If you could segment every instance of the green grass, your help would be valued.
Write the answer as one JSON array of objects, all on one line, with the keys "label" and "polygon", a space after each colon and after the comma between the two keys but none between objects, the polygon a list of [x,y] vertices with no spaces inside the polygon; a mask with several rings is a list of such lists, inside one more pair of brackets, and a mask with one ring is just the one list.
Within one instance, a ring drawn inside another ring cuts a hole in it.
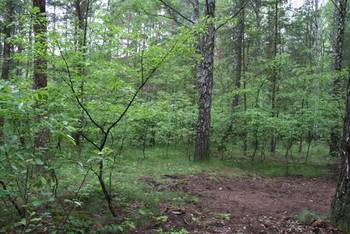
[{"label": "green grass", "polygon": [[233,167],[236,167],[248,173],[254,173],[258,175],[269,176],[273,177],[284,176],[295,176],[310,177],[314,177],[323,176],[328,174],[327,167],[326,165],[319,165],[300,163],[289,163],[288,165],[282,161],[265,161],[261,162],[257,161],[253,162],[249,161],[238,161],[233,163]]}]

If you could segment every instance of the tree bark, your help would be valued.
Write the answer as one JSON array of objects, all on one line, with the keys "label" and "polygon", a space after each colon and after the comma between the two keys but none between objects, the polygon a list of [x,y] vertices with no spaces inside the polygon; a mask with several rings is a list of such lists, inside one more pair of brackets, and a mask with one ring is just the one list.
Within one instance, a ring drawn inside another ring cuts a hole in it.
[{"label": "tree bark", "polygon": [[[11,58],[12,46],[13,48],[11,41],[10,41],[13,29],[14,18],[14,14],[15,8],[13,1],[7,0],[5,4],[6,9],[5,11],[4,18],[5,16],[4,23],[3,31],[4,35],[4,42],[2,54],[3,59],[2,68],[1,78],[4,80],[9,80],[9,76],[11,63],[12,59]],[[0,142],[3,141],[4,136],[4,132],[3,130],[5,122],[5,119],[2,117],[0,117]]]},{"label": "tree bark", "polygon": [[[47,29],[46,6],[46,0],[32,0],[33,7],[37,9],[35,12],[33,25],[34,39],[35,43],[34,44],[34,72],[33,76],[34,82],[34,89],[38,90],[47,87],[47,62],[46,58],[47,54]],[[45,147],[49,137],[49,130],[45,127],[39,131],[37,135],[35,140],[35,144],[36,148],[41,148]],[[40,121],[45,117],[41,114],[37,116],[37,121]],[[44,103],[39,103],[39,107],[43,108]]]},{"label": "tree bark", "polygon": [[[337,28],[336,33],[336,37],[334,41],[334,69],[336,77],[333,82],[332,98],[335,102],[340,96],[341,85],[340,78],[340,73],[343,67],[343,46],[344,42],[345,22],[347,9],[347,0],[338,0],[338,7],[335,7],[336,23],[334,24]],[[340,139],[340,132],[338,124],[334,124],[336,125],[331,127],[330,139],[329,150],[331,156],[339,156],[339,151],[340,147],[339,143]],[[335,114],[334,119],[338,120],[340,118]]]},{"label": "tree bark", "polygon": [[204,35],[200,39],[198,44],[198,48],[202,56],[202,60],[197,67],[197,84],[199,95],[199,99],[198,103],[199,109],[199,113],[197,123],[196,139],[194,155],[194,160],[205,160],[209,159],[210,132],[211,120],[211,110],[212,98],[213,80],[214,58],[215,36],[215,26],[212,20],[215,16],[215,0],[206,0],[205,11],[205,15],[207,18],[207,29]]},{"label": "tree bark", "polygon": [[[85,60],[86,49],[87,35],[87,31],[88,17],[90,5],[90,0],[75,0],[75,12],[77,19],[77,28],[76,33],[77,39],[76,37],[77,50],[81,58],[81,61]],[[82,111],[79,122],[78,131],[74,133],[74,138],[77,146],[79,150],[79,155],[81,152],[81,143],[82,127],[84,120],[84,114]],[[80,61],[77,65],[78,75],[84,77],[85,73],[84,65]],[[83,100],[84,90],[84,81],[81,81],[80,86],[80,92],[81,100]]]},{"label": "tree bark", "polygon": [[5,80],[9,80],[9,76],[11,61],[11,54],[13,45],[12,45],[11,41],[10,41],[13,29],[14,17],[14,13],[15,7],[13,1],[7,0],[6,3],[5,17],[3,30],[4,36],[3,56],[2,73],[2,79]]},{"label": "tree bark", "polygon": [[261,43],[262,45],[261,36],[261,27],[262,15],[261,17],[262,1],[260,0],[255,0],[254,3],[254,10],[256,19],[255,26],[256,24],[257,35],[255,36],[255,40],[254,59],[255,63],[258,63],[259,60],[261,55]]},{"label": "tree bark", "polygon": [[34,50],[35,50],[34,67],[34,88],[39,89],[47,87],[47,62],[46,58],[47,54],[47,28],[46,9],[46,5],[45,0],[33,0],[33,6],[39,10],[35,14],[34,24],[33,27],[35,43]]},{"label": "tree bark", "polygon": [[[244,21],[245,13],[244,9],[240,11],[239,17],[239,21],[236,33],[235,50],[235,57],[236,57],[234,65],[235,72],[234,87],[238,92],[241,87],[242,68],[243,62],[243,46],[244,34],[245,26]],[[239,94],[235,94],[232,101],[232,112],[234,113],[239,104]],[[239,2],[239,8],[243,6],[244,2],[245,1],[241,0]]]},{"label": "tree bark", "polygon": [[[336,193],[332,204],[331,217],[331,221],[346,232],[350,232],[350,72],[348,75],[348,80],[346,96],[346,103],[342,138],[341,143],[341,148],[340,152],[341,158],[341,164]],[[334,69],[337,73],[341,71],[343,58],[343,47],[345,24],[347,8],[347,0],[339,0],[339,4],[336,10],[338,10],[337,25],[337,31],[335,45],[335,60]],[[336,98],[339,94],[339,80],[336,78],[334,85],[333,93]],[[334,138],[332,143],[336,143],[335,141],[337,134],[335,130],[333,133]],[[338,150],[334,144],[333,149],[337,154]]]},{"label": "tree bark", "polygon": [[[277,83],[278,81],[278,72],[276,67],[272,68],[271,80],[272,84],[271,89],[271,106],[272,116],[273,118],[277,117],[277,109],[276,105],[278,85]],[[279,17],[278,11],[279,9],[279,1],[281,0],[275,0],[274,5],[274,29],[273,48],[272,47],[273,55],[273,59],[276,60],[277,55],[278,51],[279,31],[278,23]],[[276,135],[275,131],[272,132],[270,147],[270,152],[274,155],[276,150],[276,146],[277,142]]]}]

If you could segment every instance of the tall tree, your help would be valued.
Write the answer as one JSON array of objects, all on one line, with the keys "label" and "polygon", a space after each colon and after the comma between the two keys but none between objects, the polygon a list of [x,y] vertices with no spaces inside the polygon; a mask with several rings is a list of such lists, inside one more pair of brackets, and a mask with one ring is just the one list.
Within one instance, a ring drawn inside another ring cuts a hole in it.
[{"label": "tall tree", "polygon": [[[235,39],[235,59],[234,64],[235,76],[234,83],[235,89],[239,90],[241,86],[242,71],[243,59],[243,52],[244,48],[243,47],[244,34],[245,26],[245,21],[244,17],[245,13],[244,9],[240,11],[239,17],[239,21],[236,32]],[[235,94],[232,100],[232,111],[233,113],[238,106],[239,104],[239,94]],[[244,0],[239,0],[239,6],[242,7],[244,3]]]},{"label": "tall tree", "polygon": [[3,26],[4,38],[3,54],[2,75],[2,79],[7,80],[9,79],[10,66],[11,62],[11,54],[13,45],[12,44],[10,40],[13,32],[14,17],[15,5],[13,1],[7,0],[5,3],[6,10],[5,11],[4,28]]},{"label": "tall tree", "polygon": [[[340,74],[343,67],[343,57],[344,57],[343,53],[344,43],[345,23],[347,8],[347,0],[340,0],[335,3],[335,20],[336,20],[334,24],[336,28],[336,36],[333,43],[334,43],[333,47],[334,51],[334,65],[333,69],[335,72],[336,77],[334,79],[333,84],[332,95],[332,99],[336,102],[340,96],[341,87],[341,83]],[[333,125],[331,128],[329,149],[330,151],[330,155],[335,156],[339,155],[340,146],[339,145],[340,139],[340,135],[339,128],[338,124]],[[338,115],[334,115],[334,119],[338,119]]]},{"label": "tall tree", "polygon": [[200,39],[198,44],[198,48],[202,56],[202,60],[200,62],[197,67],[197,85],[199,96],[198,104],[199,108],[199,112],[197,122],[196,140],[195,147],[194,156],[194,160],[205,160],[209,158],[210,131],[211,121],[211,111],[212,97],[213,81],[214,59],[215,35],[215,26],[213,20],[215,16],[215,0],[206,0],[205,5],[206,27],[207,25],[206,31]]},{"label": "tall tree", "polygon": [[[33,0],[32,3],[35,10],[34,17],[33,29],[34,35],[34,72],[33,76],[34,82],[34,89],[39,90],[43,88],[47,87],[47,46],[47,29],[46,6],[46,0]],[[48,128],[42,128],[38,133],[35,140],[35,145],[37,148],[41,148],[45,146],[48,140],[49,136],[49,132]],[[43,117],[42,114],[38,114],[36,118],[40,121]],[[40,106],[43,103],[39,103]]]},{"label": "tall tree", "polygon": [[[338,181],[336,193],[332,204],[331,219],[334,223],[347,231],[350,231],[350,72],[348,78],[345,112],[343,130],[343,134],[341,144],[341,148],[340,152],[341,158],[341,169]],[[338,5],[336,5],[335,10],[339,12],[337,12],[337,31],[335,43],[335,58],[334,69],[336,73],[339,73],[342,67],[343,52],[342,54],[344,35],[345,25],[347,9],[347,0],[339,0]],[[339,84],[339,80],[335,79],[334,88],[336,89]],[[334,95],[339,95],[338,90],[334,90]],[[336,139],[334,135],[332,140]],[[331,142],[334,144],[337,142]],[[337,151],[336,147],[334,150]]]},{"label": "tall tree", "polygon": [[[270,55],[274,62],[275,64],[278,52],[279,34],[279,6],[280,0],[275,0],[273,3],[273,20],[272,18],[273,31],[270,38]],[[276,66],[272,66],[271,69],[271,107],[272,117],[275,118],[278,116],[277,107],[277,102],[278,80],[278,69]],[[277,140],[275,130],[274,132],[273,130],[271,138],[270,151],[273,155],[275,153],[276,149]]]},{"label": "tall tree", "polygon": [[231,116],[229,125],[222,138],[218,147],[219,151],[221,151],[221,155],[225,149],[225,145],[233,131],[234,121],[233,117],[235,112],[239,105],[240,99],[239,91],[241,87],[242,72],[244,63],[243,59],[244,45],[245,21],[245,11],[244,7],[245,1],[243,0],[239,0],[238,4],[238,8],[242,8],[241,9],[238,15],[238,24],[233,30],[233,49],[234,47],[233,56],[233,66],[234,74],[232,80],[233,86],[233,90],[236,90],[237,93],[233,96],[231,103]]},{"label": "tall tree", "polygon": [[[74,4],[75,6],[75,13],[77,18],[76,37],[76,44],[77,50],[81,59],[77,64],[78,76],[85,76],[85,71],[83,62],[85,59],[86,50],[87,36],[88,17],[90,6],[90,0],[75,0]],[[80,129],[76,132],[74,137],[77,145],[79,148],[79,152],[81,152],[81,132],[82,124],[84,121],[84,114],[82,111],[78,128]],[[84,89],[84,81],[82,80],[80,84],[80,96],[83,101]]]},{"label": "tall tree", "polygon": [[[4,37],[4,42],[2,54],[3,59],[2,68],[1,78],[4,80],[9,80],[10,67],[11,63],[11,55],[12,49],[11,36],[13,31],[14,15],[15,7],[14,2],[10,0],[6,0],[5,3],[4,25],[3,27]],[[0,142],[3,138],[3,132],[4,122],[5,122],[4,118],[0,117]]]}]

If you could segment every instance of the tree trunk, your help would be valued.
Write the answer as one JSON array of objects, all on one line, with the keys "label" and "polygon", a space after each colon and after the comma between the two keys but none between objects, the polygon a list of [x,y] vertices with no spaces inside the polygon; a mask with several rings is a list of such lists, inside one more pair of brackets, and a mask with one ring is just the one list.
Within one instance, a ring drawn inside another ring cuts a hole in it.
[{"label": "tree trunk", "polygon": [[209,159],[210,124],[211,118],[211,106],[212,98],[213,80],[214,58],[215,34],[215,28],[214,24],[211,20],[215,17],[215,0],[206,0],[205,14],[208,20],[207,26],[207,30],[203,37],[200,40],[198,44],[199,50],[203,57],[201,61],[197,67],[197,84],[199,95],[199,99],[198,103],[199,109],[199,113],[197,122],[196,143],[195,145],[194,160],[204,160]]},{"label": "tree trunk", "polygon": [[[34,39],[35,40],[34,47],[35,54],[34,55],[34,72],[33,76],[34,82],[34,89],[38,90],[47,87],[47,62],[46,58],[47,54],[47,29],[46,8],[46,4],[45,0],[32,0],[33,7],[39,9],[35,13],[34,21],[33,25]],[[48,128],[42,128],[36,136],[35,145],[37,148],[41,148],[45,147],[49,137],[49,132]],[[44,116],[42,115],[37,115],[37,121],[43,120]],[[39,103],[39,105],[42,109],[44,103]]]},{"label": "tree trunk", "polygon": [[[336,102],[339,97],[341,97],[340,93],[341,87],[340,74],[343,67],[343,46],[344,42],[345,22],[346,16],[347,0],[339,0],[338,7],[335,8],[336,14],[336,22],[335,24],[337,28],[336,35],[334,42],[334,70],[336,76],[333,83],[332,96],[333,101]],[[340,147],[339,143],[340,139],[340,132],[338,124],[334,124],[336,125],[331,127],[330,139],[329,150],[331,156],[338,156]],[[335,114],[333,119],[338,120],[340,118]]]},{"label": "tree trunk", "polygon": [[[77,64],[78,76],[85,76],[85,71],[83,63],[85,59],[86,48],[87,36],[87,23],[90,5],[90,0],[75,0],[75,12],[77,19],[76,36],[77,36],[76,40],[77,50],[82,61]],[[79,156],[81,153],[81,141],[82,129],[82,125],[84,121],[84,112],[82,111],[79,122],[78,131],[74,133],[74,138],[79,152]],[[80,84],[80,97],[83,101],[84,91],[84,81],[82,80]]]},{"label": "tree trunk", "polygon": [[[10,42],[11,36],[13,30],[14,14],[15,7],[13,3],[13,1],[7,0],[6,3],[5,8],[6,6],[3,31],[4,35],[4,42],[2,54],[3,58],[2,69],[1,78],[4,80],[9,80],[9,76],[11,61],[12,43]],[[4,136],[3,127],[4,129],[5,119],[2,117],[0,117],[0,142],[3,140]]]},{"label": "tree trunk", "polygon": [[9,80],[9,76],[11,61],[12,44],[10,40],[13,29],[14,15],[15,5],[14,7],[13,1],[7,0],[6,3],[5,17],[3,30],[4,36],[3,56],[2,73],[2,79],[5,80]]},{"label": "tree trunk", "polygon": [[47,26],[46,11],[46,7],[45,0],[33,0],[33,7],[38,8],[38,10],[35,14],[34,25],[33,24],[35,42],[35,46],[34,51],[35,49],[34,68],[34,88],[37,89],[45,88],[47,85],[47,63],[46,59],[47,53]]},{"label": "tree trunk", "polygon": [[[336,193],[332,204],[331,217],[331,221],[335,224],[342,228],[346,232],[350,232],[350,72],[348,78],[347,90],[346,95],[346,103],[344,120],[343,131],[343,135],[341,143],[341,149],[340,153],[341,157],[341,169],[338,181]],[[339,72],[342,68],[342,61],[343,55],[342,51],[343,45],[345,24],[346,16],[347,0],[339,0],[338,10],[339,8],[338,17],[338,25],[336,42],[335,51],[335,60],[334,71]],[[339,80],[336,79],[334,86],[334,94],[338,95],[336,88],[339,84]]]},{"label": "tree trunk", "polygon": [[[244,40],[245,24],[244,20],[245,16],[245,12],[243,8],[239,14],[239,22],[233,37],[235,38],[234,43],[234,62],[233,60],[234,69],[233,86],[233,90],[239,91],[241,87],[242,71],[244,67]],[[233,131],[234,123],[234,114],[239,105],[240,100],[240,96],[237,92],[232,98],[231,107],[231,117],[228,128],[226,129],[222,138],[219,144],[218,149],[222,155],[226,149],[225,145],[227,142]],[[241,8],[245,4],[243,0],[240,0],[237,8]]]},{"label": "tree trunk", "polygon": [[[272,68],[271,80],[272,84],[271,91],[271,106],[272,116],[273,118],[277,117],[276,103],[278,86],[277,81],[278,72],[276,67]],[[279,29],[278,24],[279,16],[278,18],[279,2],[281,0],[275,0],[274,7],[274,30],[273,47],[272,52],[273,50],[273,59],[276,60],[278,47],[278,43]],[[277,142],[275,130],[272,133],[270,147],[270,151],[274,156],[276,149],[276,140]]]},{"label": "tree trunk", "polygon": [[344,122],[342,143],[341,146],[341,169],[338,181],[336,193],[335,197],[332,204],[331,219],[333,223],[337,225],[345,231],[350,231],[350,73],[349,78],[347,89],[347,95],[345,117]]},{"label": "tree trunk", "polygon": [[262,2],[261,0],[255,0],[254,3],[254,9],[256,20],[255,25],[256,23],[257,36],[256,34],[255,38],[254,58],[254,62],[257,63],[258,63],[259,60],[261,55],[261,47],[262,43],[261,38],[261,24],[262,18],[261,14]]},{"label": "tree trunk", "polygon": [[[242,70],[243,64],[243,49],[244,51],[243,45],[245,25],[244,20],[245,14],[244,9],[240,11],[239,17],[239,21],[236,33],[235,50],[235,61],[234,66],[235,72],[234,87],[238,92],[241,87]],[[239,94],[235,94],[232,101],[232,112],[234,113],[239,104]],[[239,9],[244,4],[244,0],[240,0],[239,3]]]}]

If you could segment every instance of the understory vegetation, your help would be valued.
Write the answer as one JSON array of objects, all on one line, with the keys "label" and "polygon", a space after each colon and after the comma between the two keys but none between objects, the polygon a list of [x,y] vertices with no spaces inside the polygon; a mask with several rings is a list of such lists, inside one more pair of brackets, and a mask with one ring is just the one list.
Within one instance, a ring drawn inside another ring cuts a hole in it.
[{"label": "understory vegetation", "polygon": [[347,0],[320,1],[316,0],[84,0],[0,0],[1,79],[0,84],[0,233],[280,233],[342,233],[350,230],[350,95],[349,74],[350,56],[348,10],[350,6]]},{"label": "understory vegetation", "polygon": [[[268,160],[252,162],[249,157],[238,157],[239,151],[233,152],[231,157],[224,160],[217,158],[213,158],[209,161],[197,163],[188,160],[186,151],[184,145],[165,147],[147,147],[145,159],[141,149],[135,149],[125,150],[117,159],[117,165],[112,176],[106,175],[111,180],[118,216],[117,220],[111,218],[98,183],[93,174],[78,164],[67,166],[65,159],[55,161],[55,167],[61,168],[56,172],[59,182],[55,192],[61,195],[55,200],[51,192],[52,184],[43,178],[33,185],[33,190],[40,194],[40,198],[34,198],[28,206],[32,209],[29,219],[19,219],[10,203],[4,204],[1,223],[3,233],[16,227],[25,232],[35,232],[46,231],[50,228],[59,232],[84,233],[97,233],[132,232],[153,223],[161,230],[162,222],[166,223],[168,219],[159,208],[159,204],[163,203],[174,209],[181,209],[187,203],[194,203],[198,202],[199,197],[174,189],[171,180],[172,176],[183,175],[193,175],[203,173],[209,174],[214,180],[224,176],[234,177],[239,176],[267,176],[278,177],[287,175],[293,177],[309,177],[330,176],[330,165],[328,160],[323,160],[328,157],[315,158],[308,163],[304,163],[304,154],[296,154],[293,161],[287,166],[282,157],[277,156]],[[327,155],[328,151],[324,148],[317,148],[310,155]],[[181,230],[173,229],[171,233]]]}]

